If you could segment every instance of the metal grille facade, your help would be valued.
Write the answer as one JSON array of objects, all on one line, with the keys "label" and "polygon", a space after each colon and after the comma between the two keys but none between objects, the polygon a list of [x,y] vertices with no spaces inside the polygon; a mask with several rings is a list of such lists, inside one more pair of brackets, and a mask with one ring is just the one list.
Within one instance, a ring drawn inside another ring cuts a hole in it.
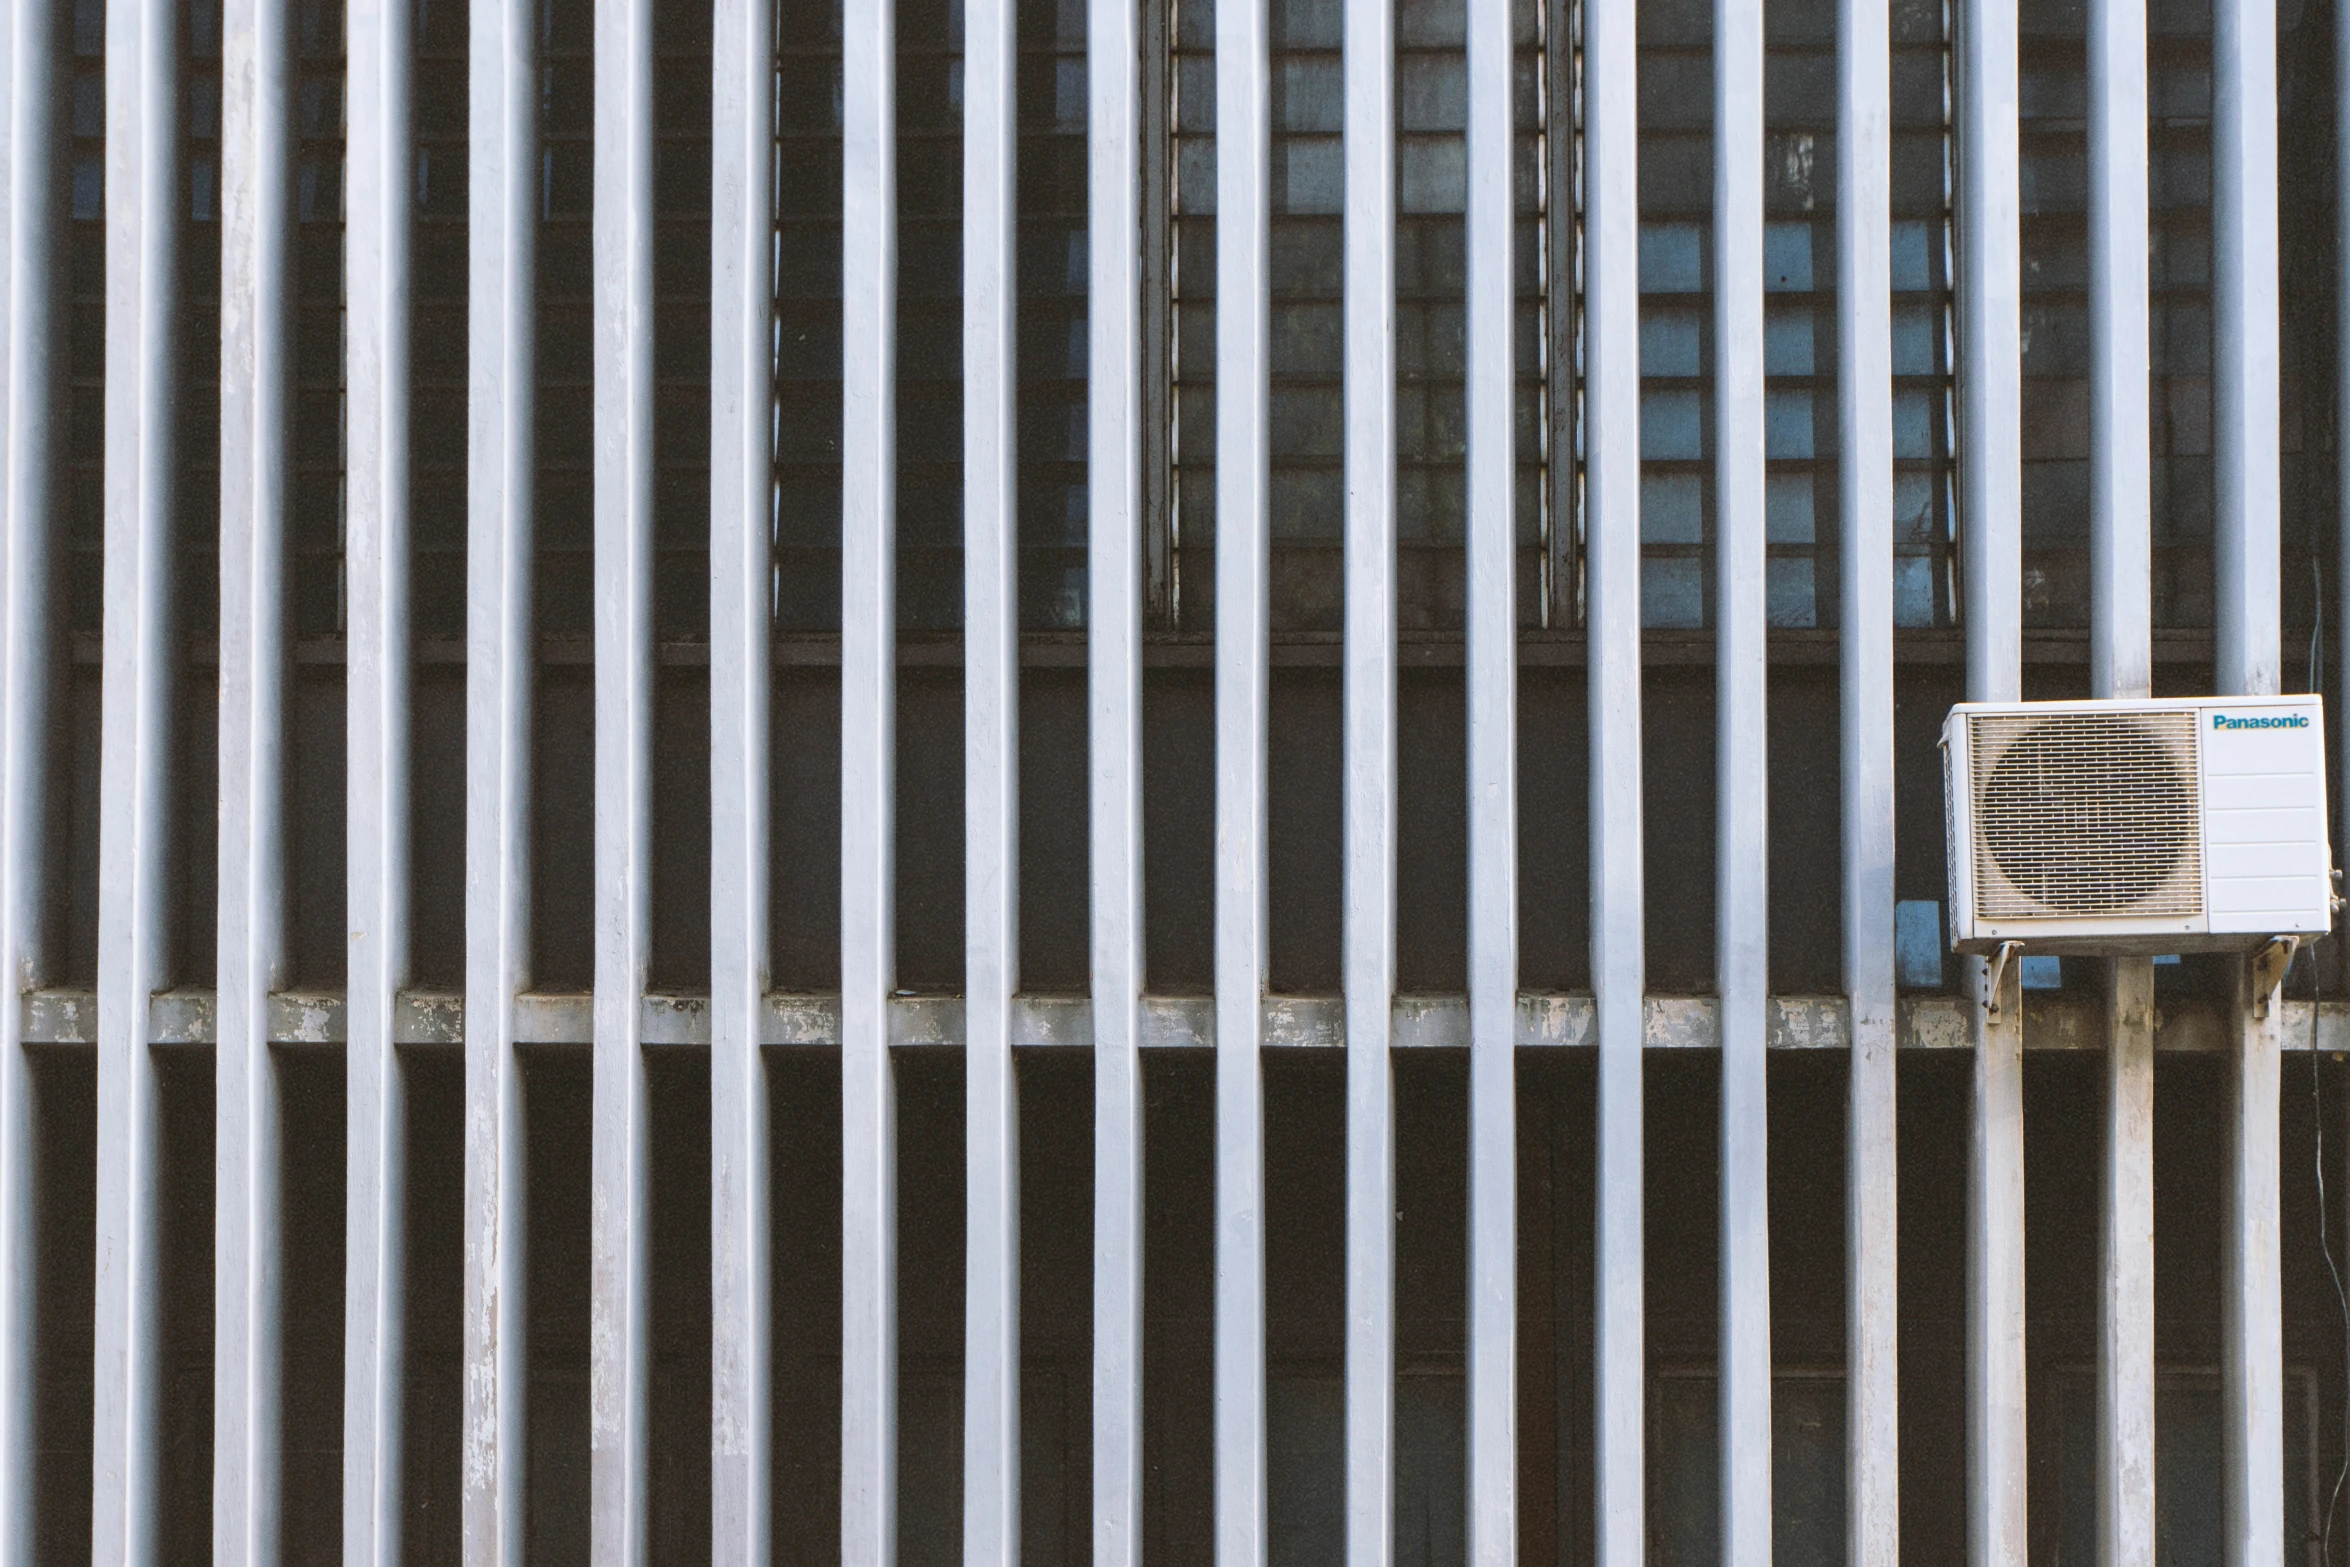
[{"label": "metal grille facade", "polygon": [[[1953,1561],[2016,1567],[2090,1536],[2105,1561],[2153,1563],[2158,1523],[2199,1519],[2232,1567],[2283,1562],[2334,1523],[2314,1480],[2344,1398],[2297,1128],[2285,1057],[2307,1061],[2321,1162],[2350,1017],[2214,959],[2190,996],[2132,958],[2044,996],[1904,940],[1943,863],[1915,714],[2077,679],[2098,697],[2315,684],[2346,604],[2331,543],[2337,320],[2304,307],[2343,214],[2323,148],[2344,94],[2264,4],[1692,4],[1571,0],[349,0],[16,0],[0,13],[0,955],[0,1559],[147,1562],[654,1560],[1408,1562]],[[2156,1044],[2201,1117],[2181,1132],[2218,1298],[2156,1358]],[[2064,1190],[2094,1193],[2093,1339],[2068,1360],[2027,1359],[2026,1249]],[[2082,1109],[2026,1205],[2026,1046],[2097,1068]],[[1827,1311],[1774,1313],[1799,1269],[1840,1270]],[[2157,1419],[2217,1456],[2159,1481]],[[1314,1247],[1277,1217],[1320,1178]],[[1328,1354],[1298,1350],[1293,1315],[1326,1305]],[[1830,1197],[1773,1218],[1799,1167]]]}]

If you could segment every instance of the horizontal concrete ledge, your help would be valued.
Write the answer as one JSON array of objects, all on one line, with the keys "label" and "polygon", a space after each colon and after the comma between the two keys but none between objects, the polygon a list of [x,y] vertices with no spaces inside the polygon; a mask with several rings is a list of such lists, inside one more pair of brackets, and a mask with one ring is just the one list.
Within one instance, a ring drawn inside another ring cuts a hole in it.
[{"label": "horizontal concrete ledge", "polygon": [[[1770,1000],[1769,1043],[1772,1049],[1845,1049],[1850,1043],[1848,1003],[1833,996],[1780,996]],[[1344,1005],[1337,996],[1267,997],[1262,1013],[1265,1044],[1277,1048],[1337,1048],[1344,1044]],[[1516,1037],[1520,1047],[1588,1047],[1595,1042],[1591,997],[1578,993],[1524,993],[1518,998]],[[90,1045],[98,1034],[94,992],[46,988],[22,993],[22,1039],[31,1044]],[[2026,996],[2026,1049],[2102,1049],[2103,1008],[2083,997]],[[778,993],[766,997],[760,1040],[770,1046],[832,1046],[839,1042],[839,1002],[835,995]],[[585,993],[525,994],[516,1000],[515,1037],[531,1045],[580,1046],[592,1043],[592,999]],[[1089,1048],[1093,1041],[1091,1003],[1083,997],[1037,996],[1014,1001],[1014,1042],[1020,1046]],[[346,1040],[345,998],[329,991],[273,995],[268,1020],[273,1043],[335,1045]],[[1712,997],[1651,996],[1644,1005],[1644,1044],[1650,1048],[1714,1048],[1719,1042],[1718,1002]],[[1402,1048],[1461,1048],[1467,1045],[1467,1000],[1449,995],[1398,997],[1392,1019],[1394,1044]],[[1140,1039],[1144,1048],[1204,1048],[1214,1044],[1214,1006],[1211,996],[1145,996]],[[895,997],[889,1010],[893,1046],[958,1047],[964,1039],[964,1000],[958,996]],[[1922,995],[1903,999],[1898,1009],[1898,1044],[1905,1049],[1965,1049],[1968,1045],[1968,1005],[1956,996]],[[462,1044],[465,1004],[457,992],[407,992],[394,1003],[393,1036],[400,1045]],[[708,1046],[710,1027],[706,996],[656,994],[643,997],[639,1037],[646,1046]],[[215,1002],[211,990],[178,989],[153,997],[150,1038],[158,1045],[208,1045],[216,1038]],[[2350,1002],[2283,1003],[2284,1049],[2350,1050]],[[2215,1053],[2227,1045],[2219,1008],[2197,1001],[2158,1014],[2158,1050]]]}]

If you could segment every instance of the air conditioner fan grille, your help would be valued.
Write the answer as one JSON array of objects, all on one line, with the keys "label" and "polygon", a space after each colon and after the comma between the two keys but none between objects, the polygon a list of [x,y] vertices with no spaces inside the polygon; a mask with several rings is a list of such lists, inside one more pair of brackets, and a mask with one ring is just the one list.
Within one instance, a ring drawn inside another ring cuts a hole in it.
[{"label": "air conditioner fan grille", "polygon": [[2193,916],[2202,910],[2195,729],[2191,713],[1978,714],[1970,718],[1979,919]]}]

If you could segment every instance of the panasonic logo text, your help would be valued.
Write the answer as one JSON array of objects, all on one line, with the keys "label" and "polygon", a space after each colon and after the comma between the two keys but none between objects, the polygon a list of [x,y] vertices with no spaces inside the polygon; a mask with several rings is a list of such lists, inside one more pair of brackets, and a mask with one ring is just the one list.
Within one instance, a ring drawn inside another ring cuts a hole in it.
[{"label": "panasonic logo text", "polygon": [[2310,723],[2306,714],[2292,714],[2239,717],[2214,712],[2212,727],[2217,730],[2306,729]]}]

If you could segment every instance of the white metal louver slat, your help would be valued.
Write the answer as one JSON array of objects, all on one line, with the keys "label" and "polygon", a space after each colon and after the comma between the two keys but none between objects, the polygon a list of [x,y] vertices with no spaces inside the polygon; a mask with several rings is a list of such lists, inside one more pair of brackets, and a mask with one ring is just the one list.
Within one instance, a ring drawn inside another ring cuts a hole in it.
[{"label": "white metal louver slat", "polygon": [[1267,1553],[1261,1005],[1268,979],[1266,800],[1269,600],[1270,100],[1268,0],[1221,0],[1216,9],[1216,432],[1215,667],[1217,843],[1215,869],[1216,1210],[1214,1340],[1214,1535],[1217,1561],[1231,1567],[1263,1563]]},{"label": "white metal louver slat", "polygon": [[1599,1055],[1595,1335],[1595,1542],[1597,1567],[1641,1567],[1645,1561],[1642,1067],[1641,1056],[1645,926],[1642,851],[1640,672],[1639,348],[1636,47],[1634,8],[1602,4],[1584,8],[1586,379],[1583,398],[1587,440],[1592,986]]},{"label": "white metal louver slat", "polygon": [[1760,8],[1739,0],[1718,0],[1714,8],[1714,307],[1717,567],[1716,626],[1717,818],[1715,984],[1721,999],[1719,1447],[1723,1560],[1730,1567],[1767,1567],[1772,1539],[1772,1406],[1766,1068],[1769,888],[1767,749],[1764,276],[1764,25]]},{"label": "white metal louver slat", "polygon": [[347,803],[346,1182],[347,1232],[344,1350],[343,1559],[347,1567],[388,1567],[402,1559],[405,1251],[405,1108],[393,1026],[395,997],[406,982],[408,949],[409,305],[412,230],[411,7],[402,0],[354,0],[348,22],[347,386]]},{"label": "white metal louver slat", "polygon": [[1510,0],[1469,0],[1467,46],[1467,554],[1469,977],[1468,1454],[1468,1560],[1476,1567],[1502,1567],[1517,1560],[1516,1124],[1514,1030],[1518,941],[1513,349],[1512,21]]},{"label": "white metal louver slat", "polygon": [[[0,971],[34,985],[48,978],[39,915],[53,865],[44,851],[44,789],[50,633],[48,590],[53,525],[52,444],[57,427],[51,376],[56,270],[52,241],[57,53],[51,18],[41,7],[17,6],[0,19],[0,624]],[[0,1006],[0,1451],[13,1456],[0,1473],[0,1555],[29,1561],[33,1547],[35,1472],[28,1455],[35,1440],[34,1273],[38,1255],[31,1075],[18,1005]]]},{"label": "white metal louver slat", "polygon": [[284,780],[284,552],[287,467],[288,311],[287,21],[283,0],[233,0],[223,8],[221,449],[218,967],[215,1058],[216,1156],[213,1558],[224,1567],[267,1567],[278,1559],[281,1473],[281,1195],[279,1106],[266,999],[285,983]]},{"label": "white metal louver slat", "polygon": [[1349,1567],[1384,1567],[1393,1553],[1395,1184],[1392,1063],[1396,872],[1396,518],[1394,17],[1388,0],[1351,0],[1346,11],[1345,49],[1345,403],[1346,519],[1345,567],[1344,974],[1347,1062],[1345,1431],[1346,1545]]},{"label": "white metal louver slat", "polygon": [[1898,1293],[1893,692],[1890,14],[1886,0],[1841,0],[1838,9],[1838,376],[1841,556],[1841,756],[1845,986],[1850,1006],[1847,1186],[1847,1562],[1853,1567],[1894,1567],[1899,1555]]},{"label": "white metal louver slat", "polygon": [[589,1533],[593,1557],[604,1567],[640,1567],[648,1552],[650,1159],[648,1087],[641,1035],[651,936],[654,460],[653,8],[650,0],[595,0],[592,248],[594,393],[595,879],[590,1236]]},{"label": "white metal louver slat", "polygon": [[527,1393],[524,1127],[515,999],[527,988],[529,951],[529,786],[536,196],[537,8],[528,0],[483,0],[470,20],[466,824],[464,1223],[462,1540],[468,1567],[517,1567],[522,1560]]},{"label": "white metal louver slat", "polygon": [[712,1554],[715,1567],[765,1567],[770,1545],[770,1238],[768,1098],[760,1050],[763,1003],[769,972],[769,722],[773,373],[771,348],[775,67],[770,0],[719,0],[714,15],[712,242],[711,703],[711,833]]},{"label": "white metal louver slat", "polygon": [[964,448],[966,931],[966,1291],[963,1549],[970,1563],[1015,1562],[1020,1552],[1020,1355],[1019,1119],[1012,1045],[1012,998],[1018,987],[1018,631],[1015,409],[1015,8],[1012,0],[968,0],[964,26]]},{"label": "white metal louver slat", "polygon": [[893,839],[895,606],[896,127],[894,81],[894,0],[846,10],[843,38],[843,345],[841,1044],[843,1132],[842,1560],[850,1567],[888,1567],[896,1555],[896,1301],[895,1100],[886,1004],[894,981]]},{"label": "white metal louver slat", "polygon": [[[1958,321],[1967,691],[1971,700],[2017,700],[2021,681],[2020,193],[2016,0],[1967,0],[1958,30]],[[1985,995],[1989,968],[1982,959],[1965,958],[1960,970],[1970,997],[1975,1066],[1968,1195],[1968,1550],[1972,1567],[2021,1567],[2027,1546],[2024,1327],[2024,1216],[2020,966],[2005,965],[2003,995]]]},{"label": "white metal louver slat", "polygon": [[[2091,691],[2099,697],[2151,696],[2151,468],[2147,32],[2144,0],[2094,0],[2088,10],[2090,326],[2091,336]],[[2155,1556],[2153,1092],[2153,971],[2151,958],[2132,956],[2107,960],[2106,1134],[2101,1217],[2097,1517],[2101,1561],[2146,1562]]]},{"label": "white metal louver slat", "polygon": [[115,1155],[100,1161],[97,1179],[93,1559],[143,1567],[157,1552],[160,1397],[157,1075],[149,1047],[149,1001],[165,974],[170,737],[173,692],[171,542],[174,507],[179,203],[175,172],[180,86],[173,11],[136,0],[109,0],[106,13],[106,258],[104,630],[100,797],[98,992],[98,1138]]},{"label": "white metal louver slat", "polygon": [[[2219,0],[2212,9],[2212,273],[2215,688],[2227,694],[2270,695],[2280,690],[2280,435],[2276,25],[2275,8],[2252,0]],[[2236,1064],[2229,1150],[2221,1360],[2226,1424],[2226,1560],[2233,1567],[2278,1560],[2283,1552],[2284,1414],[2278,1122],[2281,1066],[2278,1009],[2254,993],[2254,963],[2244,960],[2237,972]]]},{"label": "white metal louver slat", "polygon": [[1140,69],[1136,7],[1124,0],[1091,0],[1088,13],[1089,431],[1089,712],[1091,843],[1091,1007],[1095,1076],[1093,1399],[1093,1560],[1100,1567],[1135,1567],[1141,1558],[1143,1460],[1141,994],[1143,982],[1141,750],[1142,583],[1142,404],[1140,396]]}]

